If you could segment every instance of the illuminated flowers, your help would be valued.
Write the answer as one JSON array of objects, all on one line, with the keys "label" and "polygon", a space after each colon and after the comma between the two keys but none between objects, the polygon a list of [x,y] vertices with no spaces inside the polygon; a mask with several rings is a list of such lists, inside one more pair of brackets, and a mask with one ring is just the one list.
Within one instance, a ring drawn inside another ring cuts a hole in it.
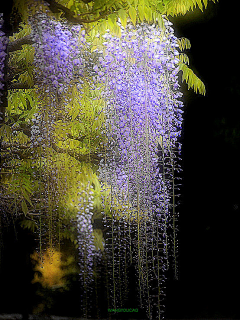
[{"label": "illuminated flowers", "polygon": [[[153,25],[142,24],[135,27],[128,25],[126,29],[122,28],[121,39],[106,32],[104,46],[104,55],[99,61],[101,65],[94,68],[98,76],[98,80],[104,84],[104,97],[106,101],[105,113],[106,121],[105,133],[106,137],[105,149],[107,155],[100,165],[100,176],[103,182],[111,187],[111,194],[113,205],[112,212],[114,219],[127,219],[130,224],[130,229],[137,230],[137,234],[133,242],[136,249],[133,253],[139,279],[139,297],[144,297],[149,316],[153,313],[151,295],[156,296],[154,289],[150,289],[150,284],[160,287],[165,278],[165,273],[169,266],[171,241],[172,243],[172,257],[175,264],[176,252],[175,174],[178,168],[176,159],[180,153],[181,145],[179,138],[181,134],[182,124],[183,103],[178,99],[183,95],[179,92],[178,75],[178,42],[171,27],[171,23],[165,20],[165,30]],[[160,318],[161,309],[158,302],[156,312]],[[163,294],[162,289],[156,295],[160,298]],[[147,258],[151,251],[153,259]],[[117,207],[122,209],[114,209],[115,203]],[[161,250],[158,243],[162,243]]]},{"label": "illuminated flowers", "polygon": [[[122,32],[121,40],[108,34],[105,37],[106,41],[104,44],[106,48],[104,57],[100,60],[101,68],[94,68],[98,73],[99,80],[106,79],[104,95],[107,102],[105,113],[107,118],[106,130],[108,139],[107,148],[109,161],[105,173],[115,171],[117,183],[113,187],[118,187],[126,191],[131,189],[132,205],[136,199],[135,194],[139,188],[141,207],[145,206],[150,193],[152,198],[163,199],[165,187],[170,190],[169,181],[163,182],[163,177],[160,171],[157,154],[159,146],[163,151],[165,160],[171,168],[174,157],[174,153],[180,146],[179,137],[181,133],[182,121],[182,103],[178,98],[182,96],[178,90],[179,86],[177,77],[178,63],[177,39],[173,34],[173,30],[166,21],[166,32],[154,26],[141,25],[134,28],[130,26]],[[156,181],[162,185],[160,189],[155,187]],[[150,181],[146,188],[146,180],[150,174]],[[162,206],[161,199],[157,206]]]},{"label": "illuminated flowers", "polygon": [[7,54],[6,51],[7,47],[8,39],[5,35],[5,34],[1,29],[3,25],[3,21],[2,14],[0,14],[0,103],[2,103],[1,100],[2,93],[1,92],[4,88],[4,62]]},{"label": "illuminated flowers", "polygon": [[81,26],[70,26],[66,23],[59,22],[55,20],[50,19],[47,14],[42,12],[35,16],[37,23],[32,24],[35,45],[35,63],[37,70],[36,78],[38,85],[47,88],[47,87],[54,88],[60,94],[64,92],[72,81],[81,76],[83,62],[82,51],[82,47],[86,41],[85,36],[85,29],[81,30]]}]

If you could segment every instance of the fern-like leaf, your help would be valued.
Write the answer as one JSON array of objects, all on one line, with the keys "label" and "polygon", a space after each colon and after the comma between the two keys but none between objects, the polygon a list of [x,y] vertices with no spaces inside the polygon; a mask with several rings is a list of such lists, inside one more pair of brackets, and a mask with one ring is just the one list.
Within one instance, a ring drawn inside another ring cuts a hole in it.
[{"label": "fern-like leaf", "polygon": [[179,60],[183,63],[187,65],[189,65],[189,60],[188,56],[184,53],[180,53],[179,56]]},{"label": "fern-like leaf", "polygon": [[27,219],[25,219],[20,222],[20,226],[24,229],[27,229],[33,232],[37,229],[37,223],[35,221]]},{"label": "fern-like leaf", "polygon": [[183,71],[182,72],[182,81],[184,81],[187,83],[188,87],[188,89],[192,88],[193,89],[195,93],[199,93],[200,94],[205,95],[206,93],[205,85],[204,84],[189,67],[184,63],[180,61],[179,64],[179,70]]},{"label": "fern-like leaf", "polygon": [[179,49],[182,51],[186,49],[190,49],[191,47],[191,45],[190,40],[184,37],[178,39]]},{"label": "fern-like leaf", "polygon": [[211,1],[215,2],[214,3],[218,1],[219,0],[170,0],[166,5],[166,10],[165,14],[168,16],[184,15],[189,11],[191,11],[198,7],[202,12],[204,7],[206,8],[208,3]]}]

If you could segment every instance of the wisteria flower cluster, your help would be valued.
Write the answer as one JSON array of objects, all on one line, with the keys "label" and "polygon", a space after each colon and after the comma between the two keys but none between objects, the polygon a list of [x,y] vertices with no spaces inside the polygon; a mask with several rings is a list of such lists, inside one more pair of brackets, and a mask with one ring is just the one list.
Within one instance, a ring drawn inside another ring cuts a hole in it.
[{"label": "wisteria flower cluster", "polygon": [[35,49],[35,64],[37,68],[36,80],[38,85],[44,88],[54,88],[60,95],[75,78],[81,76],[82,67],[83,65],[82,48],[86,42],[85,35],[85,30],[79,25],[70,26],[66,23],[55,20],[51,18],[44,12],[39,12],[34,18],[34,23],[32,23],[34,45]]},{"label": "wisteria flower cluster", "polygon": [[[124,191],[131,190],[131,204],[136,205],[136,194],[138,189],[142,209],[146,207],[152,190],[152,196],[158,201],[158,205],[151,208],[157,211],[162,212],[162,201],[164,192],[162,166],[159,166],[157,154],[160,147],[166,162],[168,157],[173,160],[173,152],[177,149],[182,149],[178,138],[181,132],[182,124],[182,103],[179,99],[182,95],[178,90],[178,62],[177,39],[173,34],[173,30],[170,26],[170,22],[166,22],[167,33],[154,26],[141,25],[135,29],[130,25],[126,31],[123,30],[121,39],[111,36],[108,32],[105,36],[106,40],[105,44],[106,48],[104,57],[100,59],[101,67],[96,66],[94,70],[98,72],[99,80],[105,81],[105,96],[107,103],[106,109],[108,144],[106,145],[109,157],[107,173],[116,172],[116,185]],[[163,187],[152,189],[157,180]],[[168,164],[174,162],[168,159]],[[151,181],[147,182],[149,176]],[[168,185],[166,179],[164,184]],[[150,203],[152,207],[152,198]]]},{"label": "wisteria flower cluster", "polygon": [[7,47],[8,39],[5,35],[5,33],[1,30],[3,25],[3,14],[0,14],[0,103],[2,103],[1,99],[2,95],[1,91],[4,89],[4,62],[6,58],[7,53],[6,52]]},{"label": "wisteria flower cluster", "polygon": [[[145,24],[135,26],[129,25],[125,30],[122,26],[122,33],[121,38],[112,36],[108,31],[105,35],[105,51],[103,56],[100,60],[100,67],[95,65],[94,69],[98,75],[98,80],[104,83],[104,96],[106,100],[106,126],[105,130],[107,142],[105,146],[107,159],[102,161],[100,167],[100,178],[112,187],[112,195],[126,208],[125,215],[129,215],[141,225],[138,231],[138,239],[145,239],[145,247],[148,251],[146,237],[154,239],[156,245],[162,240],[164,258],[160,269],[167,270],[168,258],[168,233],[170,226],[174,189],[174,173],[176,169],[176,157],[180,154],[181,146],[179,139],[181,133],[183,117],[183,104],[179,98],[183,95],[179,92],[178,75],[178,44],[170,22],[165,20],[165,31],[154,25],[150,26]],[[143,273],[140,269],[150,264],[141,252],[143,248],[135,254],[137,265],[142,266],[139,270],[139,275]],[[139,220],[155,221],[157,233],[153,233],[153,223],[148,231]],[[156,273],[154,263],[152,263],[152,274]],[[142,279],[142,287],[147,285]]]},{"label": "wisteria flower cluster", "polygon": [[84,65],[83,51],[82,49],[86,41],[85,36],[85,30],[81,29],[80,25],[70,26],[67,22],[59,21],[49,16],[47,12],[43,12],[39,7],[38,11],[30,18],[30,22],[32,30],[32,35],[35,50],[34,63],[36,67],[35,79],[41,99],[38,112],[33,119],[33,125],[31,131],[31,140],[33,148],[40,145],[44,148],[49,147],[53,141],[53,135],[55,119],[59,111],[59,99],[62,95],[66,100],[65,94],[69,87],[74,80],[81,82],[80,79]]}]

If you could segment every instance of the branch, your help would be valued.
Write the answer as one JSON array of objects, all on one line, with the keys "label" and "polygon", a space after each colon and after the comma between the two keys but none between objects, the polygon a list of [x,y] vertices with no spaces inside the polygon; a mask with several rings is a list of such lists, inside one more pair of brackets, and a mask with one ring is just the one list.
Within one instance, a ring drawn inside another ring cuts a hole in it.
[{"label": "branch", "polygon": [[21,50],[23,45],[28,44],[32,44],[35,42],[32,39],[32,37],[30,33],[29,35],[27,35],[10,43],[9,42],[8,48],[8,52],[13,52],[19,50]]},{"label": "branch", "polygon": [[[29,146],[13,144],[6,143],[2,143],[0,150],[1,156],[1,160],[3,160],[11,158],[11,156],[16,155],[21,159],[25,159],[29,158],[30,155],[31,157],[31,154],[28,150],[27,152],[25,151],[29,149]],[[17,148],[15,149],[9,150],[10,147]],[[3,154],[2,153],[2,152],[7,152]],[[16,150],[17,149],[19,150]]]},{"label": "branch", "polygon": [[82,142],[83,142],[86,137],[87,136],[76,137],[72,136],[74,135],[68,134],[67,135],[68,138]]},{"label": "branch", "polygon": [[84,155],[80,154],[76,154],[76,152],[72,151],[73,150],[59,148],[56,144],[52,143],[52,148],[58,153],[64,153],[69,155],[79,161],[88,162],[97,163],[95,164],[99,163],[100,159],[100,158],[96,153],[92,153]]},{"label": "branch", "polygon": [[30,139],[31,135],[31,128],[27,126],[23,126],[25,127],[12,128],[13,131],[19,131],[23,133],[29,137]]},{"label": "branch", "polygon": [[105,17],[111,13],[113,13],[108,11],[102,13],[99,17],[91,20],[87,19],[83,19],[78,17],[75,17],[73,12],[69,9],[58,3],[53,0],[45,0],[49,5],[49,9],[54,13],[59,13],[59,11],[61,11],[63,12],[66,19],[74,24],[89,23],[95,22]]},{"label": "branch", "polygon": [[28,85],[29,84],[21,83],[15,82],[17,83],[12,83],[8,85],[8,89],[15,89],[19,90],[22,89],[20,90],[25,89],[33,89],[33,87]]},{"label": "branch", "polygon": [[1,148],[6,150],[0,150],[0,152],[3,151],[3,152],[5,151],[9,151],[8,153],[2,154],[1,155],[1,159],[2,161],[6,159],[11,159],[13,155],[17,155],[20,159],[29,159],[30,155],[27,151],[27,153],[22,150],[11,150],[11,153],[10,150],[7,150],[4,148],[3,147]]},{"label": "branch", "polygon": [[[10,156],[14,154],[18,155],[20,158],[25,159],[30,157],[31,155],[31,151],[36,147],[33,147],[33,148],[28,145],[24,145],[12,144],[4,142],[4,143],[1,147],[2,151],[9,152],[9,154],[4,154],[2,155],[2,159],[6,159]],[[63,149],[59,147],[54,143],[52,143],[51,146],[55,152],[60,153],[64,153],[69,155],[79,161],[86,162],[91,162],[97,164],[98,164],[101,158],[95,153],[85,154],[87,155],[78,154],[75,152],[71,150],[67,149]],[[13,149],[9,150],[9,148],[15,148],[17,149]]]},{"label": "branch", "polygon": [[12,143],[12,144],[4,142],[3,142],[1,147],[4,149],[10,148],[11,147],[20,149],[25,150],[30,148],[30,146],[24,145],[20,145]]}]

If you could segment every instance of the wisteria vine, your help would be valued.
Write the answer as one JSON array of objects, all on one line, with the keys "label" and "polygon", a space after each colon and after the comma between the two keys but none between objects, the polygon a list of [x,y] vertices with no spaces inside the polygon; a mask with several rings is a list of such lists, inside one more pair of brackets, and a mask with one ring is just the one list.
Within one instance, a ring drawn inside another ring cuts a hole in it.
[{"label": "wisteria vine", "polygon": [[[56,226],[54,219],[56,216],[59,199],[58,182],[58,170],[54,165],[54,153],[51,146],[55,143],[54,134],[56,119],[59,114],[64,116],[64,109],[67,104],[71,104],[72,97],[69,93],[73,85],[77,84],[80,96],[82,93],[82,82],[81,78],[88,63],[87,58],[87,45],[85,35],[85,30],[79,25],[70,25],[66,22],[54,20],[45,12],[38,12],[31,21],[35,52],[34,62],[36,67],[35,78],[38,93],[41,100],[38,111],[34,116],[32,120],[33,124],[31,128],[31,144],[35,151],[39,147],[40,153],[37,157],[41,163],[41,170],[42,178],[44,182],[44,198],[46,202],[45,206],[47,210],[49,239],[48,245],[52,246],[53,242],[52,235],[52,231]],[[86,317],[90,306],[91,287],[93,282],[94,259],[95,249],[93,235],[92,218],[93,200],[92,191],[93,187],[89,184],[85,185],[80,183],[78,197],[79,203],[76,218],[76,222],[78,235],[80,278],[82,290],[81,305],[84,314]],[[43,238],[43,230],[40,230],[40,237]],[[63,116],[62,123],[65,121]]]},{"label": "wisteria vine", "polygon": [[4,67],[6,56],[7,55],[6,51],[8,40],[8,39],[5,35],[5,33],[1,30],[3,26],[3,15],[4,14],[0,13],[0,105],[2,103],[1,98],[3,94],[1,91],[5,90],[4,89]]},{"label": "wisteria vine", "polygon": [[[112,36],[108,31],[105,35],[105,50],[104,55],[100,60],[100,66],[94,68],[98,75],[98,79],[104,83],[104,88],[106,122],[105,135],[106,133],[105,156],[100,165],[101,178],[104,183],[111,186],[111,195],[121,212],[113,208],[111,212],[113,221],[118,221],[124,217],[126,230],[130,225],[132,230],[137,229],[135,238],[129,231],[129,243],[133,242],[134,246],[133,255],[137,269],[139,284],[139,297],[148,311],[149,318],[153,317],[153,305],[156,304],[158,319],[162,313],[162,306],[163,284],[169,264],[169,244],[173,243],[173,259],[175,264],[177,252],[176,237],[175,184],[174,173],[178,170],[176,157],[180,155],[181,145],[179,138],[182,126],[183,103],[178,99],[183,95],[179,92],[178,75],[178,44],[170,22],[165,19],[165,30],[144,24],[134,27],[130,24],[125,30],[122,26],[122,38]],[[115,253],[109,248],[112,255],[110,262],[110,268],[114,270]],[[113,300],[117,295],[115,291],[117,286],[113,284]],[[173,234],[169,237],[170,228],[173,228]],[[152,260],[148,258],[152,251]],[[158,297],[154,302],[153,295]]]}]

